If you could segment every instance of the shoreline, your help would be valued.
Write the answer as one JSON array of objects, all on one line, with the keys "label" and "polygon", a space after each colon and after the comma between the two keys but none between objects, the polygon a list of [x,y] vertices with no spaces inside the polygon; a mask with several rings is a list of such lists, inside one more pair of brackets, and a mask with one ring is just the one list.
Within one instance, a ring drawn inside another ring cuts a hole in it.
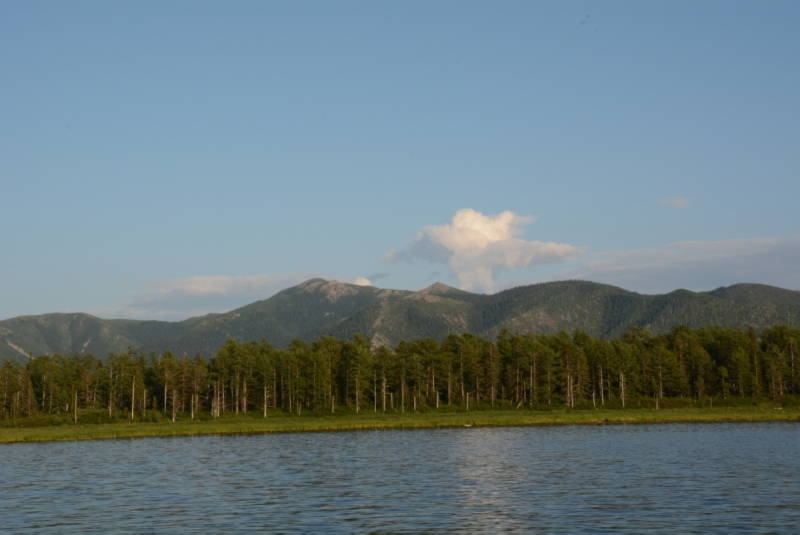
[{"label": "shoreline", "polygon": [[227,416],[218,419],[170,422],[129,422],[18,427],[0,427],[0,444],[67,441],[149,438],[212,435],[324,432],[371,430],[545,426],[564,425],[617,425],[638,424],[800,422],[800,408],[754,407],[722,407],[712,408],[648,409],[499,410],[386,414],[378,413],[307,416],[274,415],[264,419],[253,416]]}]

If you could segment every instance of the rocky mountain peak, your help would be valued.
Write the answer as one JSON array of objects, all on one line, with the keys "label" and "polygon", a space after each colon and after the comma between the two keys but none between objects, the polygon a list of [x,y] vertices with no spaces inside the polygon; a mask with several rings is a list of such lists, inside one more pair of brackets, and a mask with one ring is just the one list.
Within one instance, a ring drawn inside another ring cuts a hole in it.
[{"label": "rocky mountain peak", "polygon": [[454,292],[460,292],[463,291],[440,282],[436,282],[419,291],[418,293],[426,295],[441,295]]}]

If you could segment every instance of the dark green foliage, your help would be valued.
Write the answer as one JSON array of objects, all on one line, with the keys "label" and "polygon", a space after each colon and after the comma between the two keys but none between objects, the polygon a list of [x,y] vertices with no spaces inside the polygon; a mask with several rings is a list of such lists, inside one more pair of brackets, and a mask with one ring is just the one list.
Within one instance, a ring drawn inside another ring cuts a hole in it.
[{"label": "dark green foliage", "polygon": [[284,349],[277,349],[266,341],[250,342],[225,341],[212,358],[178,356],[170,351],[147,355],[131,350],[110,354],[103,360],[87,354],[37,356],[23,364],[5,360],[0,367],[0,419],[10,421],[29,417],[40,426],[67,422],[170,421],[215,418],[228,414],[286,415],[425,411],[445,406],[462,410],[498,408],[578,408],[667,407],[758,402],[764,398],[794,404],[800,394],[800,330],[778,325],[760,332],[739,329],[678,327],[665,334],[654,334],[642,327],[631,327],[613,342],[579,331],[550,334],[516,334],[503,329],[493,341],[470,334],[451,334],[439,341],[429,338],[400,342],[393,348],[373,345],[360,334],[344,341],[323,335],[312,343],[295,339]]}]

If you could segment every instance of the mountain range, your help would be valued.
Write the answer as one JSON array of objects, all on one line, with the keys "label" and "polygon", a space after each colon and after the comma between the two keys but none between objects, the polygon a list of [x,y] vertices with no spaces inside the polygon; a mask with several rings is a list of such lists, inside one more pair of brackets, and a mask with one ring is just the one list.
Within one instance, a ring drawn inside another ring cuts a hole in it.
[{"label": "mountain range", "polygon": [[225,313],[210,314],[177,322],[105,319],[82,313],[59,313],[16,317],[0,322],[0,359],[25,360],[31,355],[89,353],[100,356],[133,348],[144,352],[171,350],[178,354],[214,354],[228,337],[241,341],[265,339],[282,348],[295,339],[310,341],[327,334],[342,339],[361,333],[377,345],[429,337],[440,339],[451,333],[470,332],[490,339],[506,328],[514,332],[544,333],[580,329],[595,337],[615,338],[633,325],[659,333],[678,325],[697,327],[713,325],[736,328],[763,328],[800,318],[800,292],[759,284],[738,284],[705,292],[678,290],[662,295],[644,295],[612,286],[586,281],[560,281],[521,286],[490,295],[472,293],[437,283],[415,292],[362,286],[315,278],[280,292],[271,297]]}]

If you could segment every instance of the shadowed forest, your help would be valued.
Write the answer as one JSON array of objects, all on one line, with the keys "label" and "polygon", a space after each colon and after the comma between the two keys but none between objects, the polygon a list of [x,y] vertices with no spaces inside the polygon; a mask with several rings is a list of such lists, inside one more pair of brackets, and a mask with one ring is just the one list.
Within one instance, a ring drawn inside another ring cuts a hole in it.
[{"label": "shadowed forest", "polygon": [[72,422],[90,423],[121,420],[150,421],[208,419],[233,414],[248,414],[254,416],[427,411],[443,407],[462,410],[532,408],[654,408],[749,403],[767,398],[793,404],[800,389],[798,350],[800,330],[779,326],[762,331],[715,328],[674,328],[670,333],[656,336],[635,327],[616,340],[597,339],[580,332],[545,335],[517,335],[504,331],[493,341],[468,334],[452,335],[440,341],[429,339],[398,343],[395,347],[373,347],[360,335],[344,341],[325,336],[310,344],[298,340],[281,350],[264,341],[244,343],[228,340],[210,359],[200,355],[144,354],[131,350],[101,358],[89,354],[39,356],[23,364],[7,361],[0,366],[0,417],[5,420],[38,417],[41,424]]}]

